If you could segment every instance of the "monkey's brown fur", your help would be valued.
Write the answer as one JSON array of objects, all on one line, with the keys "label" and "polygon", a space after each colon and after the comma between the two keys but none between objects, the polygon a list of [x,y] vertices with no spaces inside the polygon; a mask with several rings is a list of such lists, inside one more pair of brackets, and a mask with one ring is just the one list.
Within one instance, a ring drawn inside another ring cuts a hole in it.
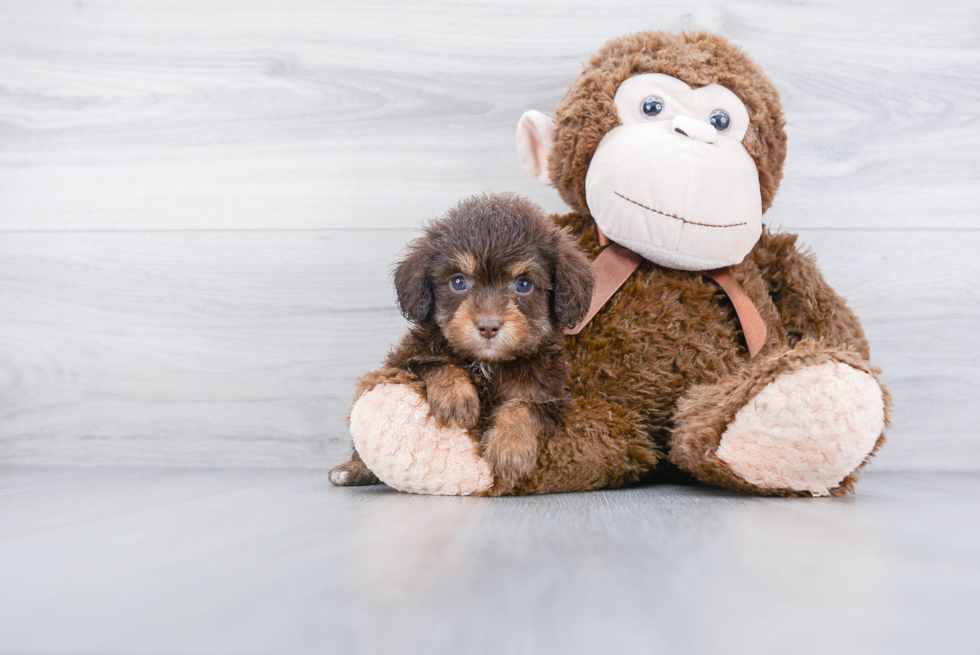
[{"label": "monkey's brown fur", "polygon": [[[841,362],[878,378],[878,370],[869,364],[869,347],[858,319],[824,280],[812,255],[797,248],[796,236],[764,230],[758,244],[732,272],[759,311],[769,330],[766,342],[757,359],[750,359],[734,308],[725,293],[707,276],[644,262],[581,333],[566,340],[565,353],[570,367],[569,388],[573,398],[563,425],[541,447],[533,476],[512,487],[492,489],[493,494],[527,494],[617,487],[642,480],[677,479],[677,469],[704,482],[749,493],[794,496],[811,494],[789,489],[760,488],[742,479],[715,455],[722,435],[739,408],[779,375],[824,362]],[[595,225],[585,201],[585,176],[601,137],[619,123],[613,100],[619,84],[632,75],[657,72],[673,76],[696,88],[717,82],[734,92],[747,107],[751,123],[743,142],[758,168],[764,210],[770,206],[782,176],[786,145],[781,106],[774,86],[741,49],[714,34],[643,32],[609,42],[592,57],[557,109],[554,144],[548,164],[552,182],[576,212],[554,219],[575,234],[592,258],[600,252]],[[856,471],[830,491],[835,496],[852,490]],[[890,397],[883,387],[887,428]],[[882,433],[873,450],[885,441]]]},{"label": "monkey's brown fur", "polygon": [[[757,307],[769,328],[766,344],[757,359],[749,359],[735,311],[725,293],[706,276],[661,267],[646,261],[581,333],[565,342],[573,401],[565,420],[565,429],[543,445],[535,475],[510,493],[541,493],[620,486],[662,475],[677,478],[669,463],[703,481],[736,490],[772,495],[811,495],[793,490],[761,489],[742,480],[713,454],[736,411],[777,375],[827,361],[840,361],[877,377],[879,371],[868,364],[868,344],[854,315],[823,279],[812,256],[796,249],[796,236],[765,233],[748,258],[734,269],[735,276]],[[591,217],[572,213],[558,219],[581,235],[583,246],[594,256],[600,251]],[[851,490],[856,477],[852,474],[830,493],[837,495]],[[885,442],[882,434],[874,450]]]},{"label": "monkey's brown fur", "polygon": [[[568,369],[562,350],[564,339],[562,327],[572,327],[585,315],[591,299],[592,273],[589,261],[567,233],[557,228],[536,205],[516,196],[501,194],[470,197],[427,226],[423,235],[411,243],[394,276],[401,312],[415,324],[384,362],[391,370],[407,372],[422,382],[433,416],[444,425],[466,429],[481,442],[482,451],[495,475],[495,488],[510,489],[533,471],[540,444],[550,438],[560,424],[569,399],[566,384]],[[476,328],[484,320],[499,324],[499,332],[487,340]],[[381,381],[391,382],[395,372],[379,378],[376,373],[361,381],[359,393]],[[358,472],[351,477],[368,480],[363,463],[356,457],[347,468]],[[531,291],[520,294],[514,287],[519,279],[532,283]],[[468,288],[454,291],[451,282],[464,277]]]}]

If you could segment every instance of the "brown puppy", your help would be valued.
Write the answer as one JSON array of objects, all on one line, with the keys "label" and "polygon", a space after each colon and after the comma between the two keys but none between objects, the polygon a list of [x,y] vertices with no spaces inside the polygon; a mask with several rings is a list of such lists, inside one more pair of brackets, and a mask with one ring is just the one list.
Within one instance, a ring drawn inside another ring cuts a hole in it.
[{"label": "brown puppy", "polygon": [[[548,438],[560,423],[569,397],[566,390],[567,364],[562,354],[563,326],[571,327],[584,317],[591,300],[593,277],[589,261],[570,236],[555,226],[535,204],[514,195],[498,194],[469,197],[425,228],[423,235],[411,242],[393,277],[402,314],[415,324],[386,360],[386,367],[407,371],[423,381],[433,416],[444,425],[471,430],[473,435],[482,435],[481,448],[501,487],[511,487],[534,471],[540,441]],[[363,485],[374,477],[357,457],[342,471],[334,470],[337,475],[358,477]],[[335,484],[353,483],[354,479],[334,480]]]}]

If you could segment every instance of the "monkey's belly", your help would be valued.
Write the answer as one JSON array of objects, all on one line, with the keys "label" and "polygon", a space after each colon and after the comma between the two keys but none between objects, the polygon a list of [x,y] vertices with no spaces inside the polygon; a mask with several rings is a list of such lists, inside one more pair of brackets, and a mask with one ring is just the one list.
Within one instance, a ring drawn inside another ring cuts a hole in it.
[{"label": "monkey's belly", "polygon": [[574,395],[596,395],[637,412],[654,434],[668,427],[678,399],[689,386],[710,383],[738,371],[749,362],[749,356],[733,309],[716,285],[698,275],[644,264],[582,332],[565,343],[571,368],[569,388]]}]

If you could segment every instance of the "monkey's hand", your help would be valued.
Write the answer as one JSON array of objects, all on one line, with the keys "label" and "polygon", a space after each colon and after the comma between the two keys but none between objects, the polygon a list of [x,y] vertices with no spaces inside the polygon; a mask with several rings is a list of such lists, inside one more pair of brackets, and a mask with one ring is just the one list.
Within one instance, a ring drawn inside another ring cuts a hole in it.
[{"label": "monkey's hand", "polygon": [[480,411],[480,402],[478,394],[470,379],[463,369],[453,365],[442,365],[425,372],[422,377],[426,385],[426,395],[433,417],[442,425],[456,428],[469,429],[476,425]]},{"label": "monkey's hand", "polygon": [[533,472],[538,456],[539,439],[544,430],[540,417],[529,402],[521,400],[509,400],[495,410],[490,427],[482,437],[482,452],[502,487],[512,487]]}]

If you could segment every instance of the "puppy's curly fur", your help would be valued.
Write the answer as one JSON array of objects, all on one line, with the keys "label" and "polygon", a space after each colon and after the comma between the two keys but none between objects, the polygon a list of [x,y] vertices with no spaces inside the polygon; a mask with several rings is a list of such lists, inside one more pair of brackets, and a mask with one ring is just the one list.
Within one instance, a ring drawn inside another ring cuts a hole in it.
[{"label": "puppy's curly fur", "polygon": [[[533,472],[540,442],[555,433],[569,399],[566,384],[568,367],[562,352],[564,337],[561,327],[572,327],[588,312],[594,279],[589,261],[569,234],[555,226],[537,206],[523,198],[508,194],[470,196],[425,228],[423,235],[411,242],[393,277],[401,311],[414,325],[385,361],[387,367],[406,371],[423,381],[433,416],[445,425],[469,430],[476,437],[482,434],[481,447],[500,488],[512,487]],[[363,478],[371,475],[357,458],[353,475]]]}]

